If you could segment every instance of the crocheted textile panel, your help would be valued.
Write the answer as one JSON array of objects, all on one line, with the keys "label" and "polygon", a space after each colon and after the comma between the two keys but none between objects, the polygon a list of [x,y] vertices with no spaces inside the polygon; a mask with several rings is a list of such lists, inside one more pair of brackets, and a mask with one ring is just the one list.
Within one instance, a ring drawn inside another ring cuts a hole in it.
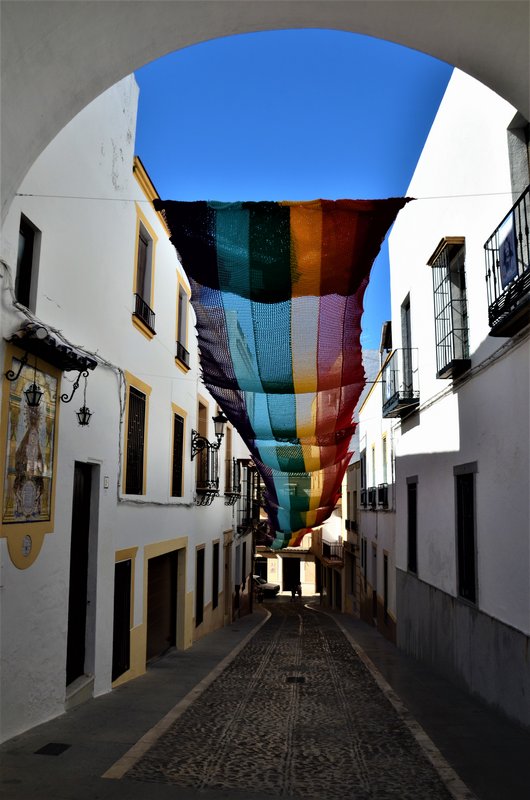
[{"label": "crocheted textile panel", "polygon": [[332,512],[340,495],[342,478],[351,458],[350,441],[354,431],[353,412],[365,382],[360,341],[363,298],[373,261],[388,230],[407,199],[395,198],[389,200],[284,202],[241,202],[237,203],[154,201],[155,208],[162,212],[191,285],[204,383],[247,445],[265,485],[264,504],[275,537],[271,544],[274,549],[297,545],[309,529],[322,523]]}]

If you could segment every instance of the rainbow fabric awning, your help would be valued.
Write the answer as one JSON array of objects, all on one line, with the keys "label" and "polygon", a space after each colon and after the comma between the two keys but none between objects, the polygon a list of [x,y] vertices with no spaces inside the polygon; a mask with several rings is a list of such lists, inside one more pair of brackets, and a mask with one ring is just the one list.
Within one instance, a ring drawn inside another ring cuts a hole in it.
[{"label": "rainbow fabric awning", "polygon": [[372,264],[391,224],[407,199],[397,197],[389,200],[284,202],[242,202],[238,203],[154,201],[155,208],[162,212],[191,285],[204,383],[248,446],[266,487],[264,503],[275,538],[272,548],[298,545],[307,530],[322,523],[331,513],[339,497],[342,478],[351,457],[350,440],[354,432],[353,411],[364,385],[360,340],[363,297]]}]

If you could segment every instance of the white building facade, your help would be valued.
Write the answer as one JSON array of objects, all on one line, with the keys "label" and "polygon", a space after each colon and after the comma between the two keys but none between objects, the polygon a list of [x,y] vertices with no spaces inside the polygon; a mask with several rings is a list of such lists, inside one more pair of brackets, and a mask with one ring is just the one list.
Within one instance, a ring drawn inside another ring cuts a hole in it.
[{"label": "white building facade", "polygon": [[[394,420],[383,418],[381,412],[382,371],[380,368],[358,412],[360,452],[359,481],[358,542],[360,575],[357,586],[359,616],[367,622],[376,626],[381,633],[394,643],[396,638],[395,544],[395,454],[399,427]],[[389,322],[384,325],[380,354],[380,363],[384,363],[391,347]]]},{"label": "white building facade", "polygon": [[389,236],[393,351],[383,370],[383,417],[396,428],[396,608],[398,645],[524,724],[530,724],[530,663],[528,658],[530,626],[529,415],[530,366],[528,193],[521,195],[528,185],[528,125],[509,104],[469,77],[455,70],[442,101],[407,194],[418,199],[402,211]]},{"label": "white building facade", "polygon": [[[134,149],[138,87],[129,76],[89,105],[55,138],[30,170],[9,212],[2,233],[2,445],[1,596],[1,737],[5,739],[61,713],[86,697],[95,696],[145,672],[147,662],[171,646],[186,649],[193,641],[251,608],[252,537],[239,521],[247,517],[239,491],[249,458],[236,432],[227,424],[218,450],[208,447],[192,455],[192,430],[217,445],[212,419],[219,410],[200,381],[189,286],[163,222],[149,202],[158,195]],[[79,425],[78,410],[90,408],[89,425]],[[34,382],[41,398],[30,395]]]}]

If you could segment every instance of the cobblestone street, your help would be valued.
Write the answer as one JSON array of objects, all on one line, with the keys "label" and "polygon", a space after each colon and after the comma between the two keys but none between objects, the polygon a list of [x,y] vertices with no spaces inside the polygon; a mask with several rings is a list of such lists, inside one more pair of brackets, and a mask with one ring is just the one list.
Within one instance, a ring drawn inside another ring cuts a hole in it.
[{"label": "cobblestone street", "polygon": [[124,780],[156,782],[188,789],[225,791],[226,796],[244,789],[277,797],[317,800],[348,797],[358,800],[394,798],[427,798],[434,800],[451,797],[441,778],[408,728],[334,621],[300,603],[279,602],[266,605],[272,616],[214,683],[196,700],[124,776]]}]

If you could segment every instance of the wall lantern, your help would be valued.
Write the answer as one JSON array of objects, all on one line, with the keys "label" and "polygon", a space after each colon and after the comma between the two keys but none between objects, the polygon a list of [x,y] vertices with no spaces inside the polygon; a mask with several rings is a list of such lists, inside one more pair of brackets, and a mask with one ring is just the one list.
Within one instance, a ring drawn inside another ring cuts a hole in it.
[{"label": "wall lantern", "polygon": [[[34,408],[39,406],[43,393],[36,381],[36,372],[37,366],[35,360],[33,382],[24,392],[24,393],[28,407]],[[17,380],[20,375],[23,368],[28,363],[28,354],[27,351],[20,360],[20,365],[18,370],[16,373],[10,369],[4,374],[8,381],[13,382]]]},{"label": "wall lantern", "polygon": [[218,450],[224,435],[224,426],[228,421],[221,410],[216,416],[212,417],[214,424],[214,428],[217,441],[216,443],[212,443],[205,437],[201,435],[196,430],[192,430],[191,451],[191,460],[200,452],[205,449],[214,450]]},{"label": "wall lantern", "polygon": [[80,426],[88,426],[92,413],[86,404],[86,395],[87,381],[86,372],[84,383],[84,396],[83,405],[76,413],[78,418],[78,422]]},{"label": "wall lantern", "polygon": [[36,382],[33,382],[28,389],[25,390],[24,393],[28,407],[34,408],[39,406],[43,393],[39,386]]}]

